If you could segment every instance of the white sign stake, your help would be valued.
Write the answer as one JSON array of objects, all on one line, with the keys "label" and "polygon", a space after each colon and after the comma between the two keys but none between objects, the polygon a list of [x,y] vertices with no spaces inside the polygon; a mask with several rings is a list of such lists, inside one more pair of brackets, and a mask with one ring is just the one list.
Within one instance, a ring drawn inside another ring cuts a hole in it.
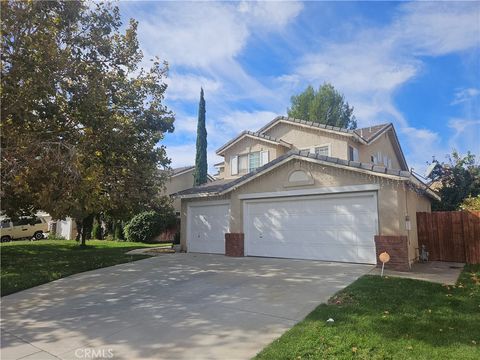
[{"label": "white sign stake", "polygon": [[389,262],[390,258],[390,255],[386,252],[384,252],[379,255],[379,259],[382,263],[381,277],[383,277],[384,269],[384,267],[385,263]]}]

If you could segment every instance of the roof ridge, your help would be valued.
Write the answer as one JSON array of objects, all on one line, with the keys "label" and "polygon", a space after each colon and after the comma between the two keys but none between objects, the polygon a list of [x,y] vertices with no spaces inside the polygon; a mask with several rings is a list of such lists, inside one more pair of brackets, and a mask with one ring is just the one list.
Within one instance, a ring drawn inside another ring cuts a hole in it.
[{"label": "roof ridge", "polygon": [[295,118],[287,116],[280,116],[274,119],[275,120],[284,120],[296,123],[298,123],[314,127],[322,128],[330,130],[338,131],[343,132],[354,133],[354,130],[335,126],[321,123],[312,121]]},{"label": "roof ridge", "polygon": [[348,167],[352,169],[365,170],[370,172],[374,175],[386,175],[395,176],[406,179],[409,179],[411,175],[410,172],[398,169],[390,169],[384,166],[372,164],[372,163],[359,162],[333,157],[313,153],[308,150],[289,150],[289,151],[266,164],[242,176],[231,181],[220,184],[215,184],[208,186],[194,187],[178,192],[177,195],[188,195],[198,193],[194,190],[205,190],[210,187],[213,189],[211,193],[219,193],[224,191],[273,166],[290,157],[295,156],[317,160],[336,165]]},{"label": "roof ridge", "polygon": [[232,144],[244,135],[248,135],[274,142],[278,144],[282,144],[282,142],[286,144],[288,144],[287,142],[283,141],[280,139],[264,134],[260,132],[259,131],[255,132],[248,130],[244,130],[235,137],[227,142],[215,151],[217,153],[223,150]]}]

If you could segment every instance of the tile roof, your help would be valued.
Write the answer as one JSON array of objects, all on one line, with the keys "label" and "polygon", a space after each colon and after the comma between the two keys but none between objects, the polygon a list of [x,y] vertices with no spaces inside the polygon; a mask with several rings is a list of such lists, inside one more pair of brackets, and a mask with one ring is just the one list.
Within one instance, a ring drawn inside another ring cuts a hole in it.
[{"label": "tile roof", "polygon": [[216,151],[217,154],[241,138],[242,136],[247,135],[255,137],[269,141],[274,142],[280,145],[289,146],[291,145],[282,140],[258,132],[254,132],[246,130],[244,130],[237,136],[231,140],[226,143],[218,149]]},{"label": "tile roof", "polygon": [[342,132],[346,134],[354,134],[354,130],[327,125],[315,122],[298,119],[290,117],[280,116],[278,116],[270,122],[257,131],[259,132],[257,133],[262,133],[268,128],[276,122],[280,120],[288,121],[291,122],[305,125],[333,131]]},{"label": "tile roof", "polygon": [[185,166],[183,167],[174,168],[170,171],[172,171],[172,175],[176,175],[178,174],[195,168],[195,166]]},{"label": "tile roof", "polygon": [[217,194],[234,187],[239,184],[265,170],[275,165],[292,156],[302,157],[319,160],[323,162],[349,167],[353,169],[362,169],[372,172],[373,175],[378,174],[389,175],[409,179],[411,175],[409,171],[406,171],[394,169],[389,169],[383,166],[374,165],[370,163],[364,163],[352,161],[311,153],[307,150],[292,150],[249,173],[241,177],[231,180],[225,179],[219,180],[197,187],[184,190],[174,194],[178,196],[196,194]]},{"label": "tile roof", "polygon": [[361,137],[366,141],[369,142],[375,138],[378,134],[382,133],[385,129],[391,125],[391,123],[384,123],[386,124],[381,124],[368,127],[355,129],[354,132]]}]

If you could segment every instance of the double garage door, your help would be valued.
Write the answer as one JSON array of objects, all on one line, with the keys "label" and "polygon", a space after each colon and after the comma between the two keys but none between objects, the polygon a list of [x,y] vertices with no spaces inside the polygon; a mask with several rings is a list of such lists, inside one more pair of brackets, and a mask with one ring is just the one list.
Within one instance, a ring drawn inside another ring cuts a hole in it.
[{"label": "double garage door", "polygon": [[[275,257],[365,263],[376,263],[374,239],[378,227],[377,205],[375,193],[358,193],[354,194],[306,196],[256,200],[244,200],[245,256]],[[224,233],[228,232],[229,212],[229,204],[217,204],[206,206],[193,206],[189,208],[190,219],[187,231],[187,245],[190,252],[224,253]]]}]

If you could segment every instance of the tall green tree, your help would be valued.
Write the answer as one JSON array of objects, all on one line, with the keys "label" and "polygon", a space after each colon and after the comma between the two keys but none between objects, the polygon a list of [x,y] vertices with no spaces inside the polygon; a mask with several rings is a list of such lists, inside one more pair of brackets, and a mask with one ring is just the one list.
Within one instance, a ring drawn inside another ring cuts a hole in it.
[{"label": "tall green tree", "polygon": [[432,209],[436,211],[448,211],[461,210],[463,202],[470,198],[477,198],[480,194],[480,165],[476,163],[475,155],[469,152],[465,156],[461,156],[455,149],[449,157],[448,155],[448,161],[441,163],[437,161],[437,165],[429,176],[431,180],[437,183],[438,191],[442,201],[437,201],[432,204]]},{"label": "tall green tree", "polygon": [[340,93],[330,84],[324,83],[317,91],[310,85],[301,93],[291,97],[291,107],[287,109],[288,116],[300,119],[338,127],[350,129],[355,129],[357,125],[353,110],[345,100],[344,96]]},{"label": "tall green tree", "polygon": [[198,117],[196,147],[195,172],[194,170],[194,185],[197,186],[201,185],[207,182],[207,173],[208,169],[207,158],[207,137],[206,122],[206,114],[204,94],[203,88],[201,88],[198,115]]},{"label": "tall green tree", "polygon": [[[169,165],[164,146],[158,146],[165,133],[173,131],[173,116],[163,103],[166,86],[167,65],[155,61],[149,70],[137,68],[143,56],[139,48],[137,37],[137,22],[132,19],[122,34],[118,7],[106,2],[88,6],[84,1],[48,1],[36,2],[2,1],[1,110],[1,190],[2,210],[12,217],[42,209],[56,218],[73,217],[81,229],[90,227],[94,214],[104,213],[119,218],[126,218],[139,211],[157,206],[163,201],[159,196],[166,180],[159,169]],[[86,232],[81,232],[81,240],[85,244]]]}]

